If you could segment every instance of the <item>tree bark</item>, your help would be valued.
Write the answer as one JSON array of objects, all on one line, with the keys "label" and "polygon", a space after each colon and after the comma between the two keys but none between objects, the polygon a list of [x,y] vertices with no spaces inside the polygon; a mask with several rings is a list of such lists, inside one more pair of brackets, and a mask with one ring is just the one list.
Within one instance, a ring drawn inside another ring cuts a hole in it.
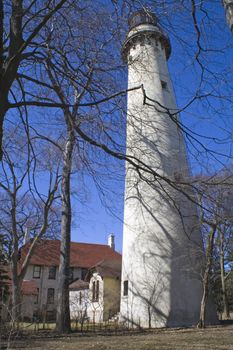
[{"label": "tree bark", "polygon": [[[3,24],[4,8],[2,0],[0,6],[0,10],[1,14],[0,19],[0,38],[1,42],[0,47],[0,99],[1,103],[0,112],[0,160],[2,160],[2,151],[3,129],[3,125],[6,114],[9,108],[8,98],[9,92],[14,80],[15,80],[21,57],[20,55],[16,55],[19,49],[23,42],[22,35],[22,14],[23,16],[22,0],[12,0],[12,11],[10,21],[9,48],[8,52],[8,56],[6,59],[4,58],[3,37]],[[14,59],[12,63],[13,57]]]},{"label": "tree bark", "polygon": [[[2,95],[0,91],[0,99],[1,103],[0,110],[0,161],[2,160],[3,154],[3,149],[2,145],[3,139],[3,127],[4,119],[8,109],[7,104],[8,106],[8,103],[6,99]],[[1,89],[1,85],[0,83],[0,87]]]},{"label": "tree bark", "polygon": [[11,197],[12,199],[11,217],[12,223],[13,249],[11,262],[12,286],[12,316],[13,326],[18,325],[20,318],[21,306],[20,308],[21,300],[21,289],[20,280],[18,276],[18,254],[19,250],[18,239],[17,231],[16,216],[16,188],[14,188],[14,191]]},{"label": "tree bark", "polygon": [[224,234],[223,229],[220,233],[219,238],[220,236],[220,268],[221,278],[222,294],[223,308],[224,306],[223,312],[224,310],[224,315],[228,320],[230,316],[229,310],[229,306],[227,294],[225,277],[225,273],[224,258]]},{"label": "tree bark", "polygon": [[66,142],[63,159],[63,170],[62,175],[61,194],[62,206],[61,229],[61,236],[60,259],[59,271],[58,284],[58,304],[57,308],[56,329],[59,333],[67,333],[71,331],[70,322],[69,297],[69,280],[70,258],[70,249],[71,227],[71,218],[72,214],[71,210],[70,189],[70,181],[72,166],[72,157],[75,139],[74,131],[72,129],[70,125],[68,125],[68,136]]},{"label": "tree bark", "polygon": [[203,328],[205,327],[206,319],[206,308],[208,299],[209,289],[209,281],[212,264],[213,256],[213,251],[214,241],[216,229],[216,225],[213,224],[212,227],[211,231],[208,233],[208,237],[206,251],[206,263],[204,271],[203,280],[203,293],[201,301],[200,311],[200,315],[198,325],[199,328]]},{"label": "tree bark", "polygon": [[15,272],[15,264],[12,264],[12,272],[13,270],[12,277],[12,310],[11,319],[13,324],[13,328],[17,327],[19,320],[20,322],[21,312],[21,285],[19,279],[17,275],[17,272]]}]

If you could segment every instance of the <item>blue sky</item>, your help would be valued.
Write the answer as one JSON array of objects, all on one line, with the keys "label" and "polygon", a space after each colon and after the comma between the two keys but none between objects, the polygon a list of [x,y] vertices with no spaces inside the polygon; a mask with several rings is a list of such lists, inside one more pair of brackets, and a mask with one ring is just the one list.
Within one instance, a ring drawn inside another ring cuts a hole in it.
[{"label": "blue sky", "polygon": [[[191,139],[193,146],[188,139],[187,144],[189,151],[189,157],[193,173],[212,173],[221,169],[224,164],[232,164],[232,143],[233,127],[232,118],[233,110],[229,100],[232,96],[232,86],[231,82],[233,75],[232,71],[233,39],[225,21],[224,11],[221,5],[221,1],[207,1],[205,7],[208,11],[209,18],[206,18],[204,11],[196,14],[202,31],[201,45],[208,50],[200,54],[200,62],[207,68],[204,72],[201,84],[201,66],[194,58],[198,49],[196,32],[190,15],[186,15],[190,10],[182,12],[178,9],[174,14],[167,12],[165,18],[161,21],[169,35],[172,46],[172,55],[168,62],[177,99],[178,106],[182,108],[186,105],[198,90],[200,95],[211,94],[206,98],[200,99],[195,102],[181,114],[182,121],[192,132],[196,132],[195,137],[198,141]],[[72,239],[84,242],[101,243],[106,244],[108,233],[114,233],[116,238],[116,247],[119,252],[122,248],[123,210],[123,182],[119,183],[117,203],[118,208],[115,212],[118,218],[112,215],[101,202],[93,182],[89,179],[89,190],[91,194],[88,201],[85,205],[79,204],[77,198],[73,198],[74,216],[74,225],[72,233]],[[213,150],[213,154],[206,152],[199,142],[203,143],[208,149]],[[122,166],[118,169],[123,174]],[[216,97],[217,93],[221,98]]]},{"label": "blue sky", "polygon": [[[191,167],[194,174],[204,173],[211,174],[225,166],[232,164],[233,114],[233,67],[232,63],[233,51],[233,38],[226,23],[224,11],[220,0],[209,0],[197,2],[202,8],[198,7],[196,16],[201,33],[200,44],[203,49],[195,60],[198,48],[197,32],[195,28],[189,1],[183,2],[185,7],[179,5],[180,1],[165,1],[168,5],[164,7],[164,1],[135,1],[135,3],[146,3],[158,16],[161,25],[170,37],[172,48],[172,53],[168,63],[177,99],[177,104],[181,109],[191,101],[194,95],[207,95],[207,97],[198,99],[189,105],[181,114],[181,119],[190,135],[186,140]],[[114,233],[116,238],[116,247],[119,252],[122,248],[123,208],[124,182],[124,165],[122,161],[116,161],[102,154],[102,158],[97,158],[100,164],[104,159],[104,163],[110,170],[110,176],[105,170],[104,165],[98,164],[97,182],[101,185],[98,191],[93,180],[86,170],[74,174],[72,178],[72,191],[73,217],[72,240],[76,241],[106,244],[109,233]],[[104,25],[114,26],[118,15],[119,29],[117,36],[110,46],[109,59],[118,62],[119,70],[114,70],[113,77],[119,84],[119,88],[127,88],[126,69],[122,69],[122,64],[120,51],[121,43],[127,32],[124,19],[130,10],[125,7],[123,13],[120,9],[120,1],[118,1],[118,11],[112,18],[106,17]],[[30,123],[40,130],[46,129],[50,136],[61,134],[64,124],[63,117],[59,115],[59,111],[37,110],[28,108]],[[111,115],[111,122],[121,120],[121,129],[117,129],[117,122],[112,135],[116,141],[122,142],[122,149],[124,149],[124,129],[126,114],[120,114],[114,111]],[[7,118],[10,124],[16,119],[14,112],[10,111]],[[106,105],[106,112],[103,116],[104,122],[108,121],[109,116],[107,112],[110,105]],[[28,68],[31,74],[40,72],[33,66]],[[78,54],[83,52],[82,48],[71,58],[79,59]],[[46,179],[39,179],[41,185],[45,187]],[[122,99],[123,108],[126,104],[126,96]],[[88,149],[93,160],[96,154]],[[107,1],[108,6],[114,6],[113,2]],[[101,40],[102,36],[97,34],[97,39]],[[90,132],[95,133],[95,125]],[[87,22],[84,17],[84,29]],[[71,93],[70,98],[73,102],[73,97]],[[106,0],[101,0],[105,5]],[[108,35],[103,32],[103,37]],[[207,152],[204,147],[209,148]]]}]

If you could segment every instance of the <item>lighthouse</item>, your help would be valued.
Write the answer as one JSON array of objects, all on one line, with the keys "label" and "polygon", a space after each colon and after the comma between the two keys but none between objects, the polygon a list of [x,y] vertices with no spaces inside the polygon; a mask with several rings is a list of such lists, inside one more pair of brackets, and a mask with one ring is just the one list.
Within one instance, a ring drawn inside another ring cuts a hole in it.
[{"label": "lighthouse", "polygon": [[[140,10],[132,15],[129,19],[129,31],[122,49],[123,58],[128,66],[127,138],[126,143],[126,152],[131,161],[126,163],[124,214],[122,271],[121,302],[120,312],[122,320],[134,327],[167,327],[190,326],[198,323],[202,293],[202,278],[203,246],[194,195],[189,185],[190,175],[184,140],[180,125],[177,105],[167,63],[171,53],[171,45],[169,39],[161,28],[155,15],[145,10]],[[206,322],[216,322],[216,316],[215,311],[209,308]]]}]

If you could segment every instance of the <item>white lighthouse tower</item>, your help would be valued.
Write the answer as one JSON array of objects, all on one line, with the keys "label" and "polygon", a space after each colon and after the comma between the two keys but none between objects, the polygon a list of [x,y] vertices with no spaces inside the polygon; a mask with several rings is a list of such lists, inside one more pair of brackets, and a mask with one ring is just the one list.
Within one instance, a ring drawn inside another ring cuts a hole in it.
[{"label": "white lighthouse tower", "polygon": [[[173,89],[167,65],[171,50],[170,41],[161,29],[155,16],[148,12],[141,10],[132,15],[129,20],[129,31],[123,46],[123,56],[128,65],[128,89],[142,85],[144,88],[128,92],[127,129],[127,155],[136,163],[140,162],[138,168],[127,162],[126,167],[122,276],[121,305],[121,318],[133,326],[150,327],[177,326],[185,326],[197,324],[199,318],[200,302],[202,294],[201,271],[201,263],[203,256],[203,249],[196,207],[192,200],[192,192],[186,184],[189,179],[189,172],[183,135],[179,127],[179,117],[176,113],[177,108]],[[216,315],[214,311],[207,316],[209,322],[216,321]]]}]

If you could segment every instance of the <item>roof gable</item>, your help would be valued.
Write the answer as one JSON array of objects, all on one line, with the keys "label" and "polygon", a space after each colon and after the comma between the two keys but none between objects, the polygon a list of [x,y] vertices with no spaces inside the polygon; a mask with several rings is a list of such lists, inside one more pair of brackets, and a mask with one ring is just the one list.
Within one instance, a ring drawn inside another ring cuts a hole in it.
[{"label": "roof gable", "polygon": [[91,276],[92,278],[93,273],[97,272],[102,278],[107,278],[105,277],[121,279],[121,260],[106,260],[108,259],[100,261],[99,262],[90,268],[86,277],[86,280],[90,280]]}]

